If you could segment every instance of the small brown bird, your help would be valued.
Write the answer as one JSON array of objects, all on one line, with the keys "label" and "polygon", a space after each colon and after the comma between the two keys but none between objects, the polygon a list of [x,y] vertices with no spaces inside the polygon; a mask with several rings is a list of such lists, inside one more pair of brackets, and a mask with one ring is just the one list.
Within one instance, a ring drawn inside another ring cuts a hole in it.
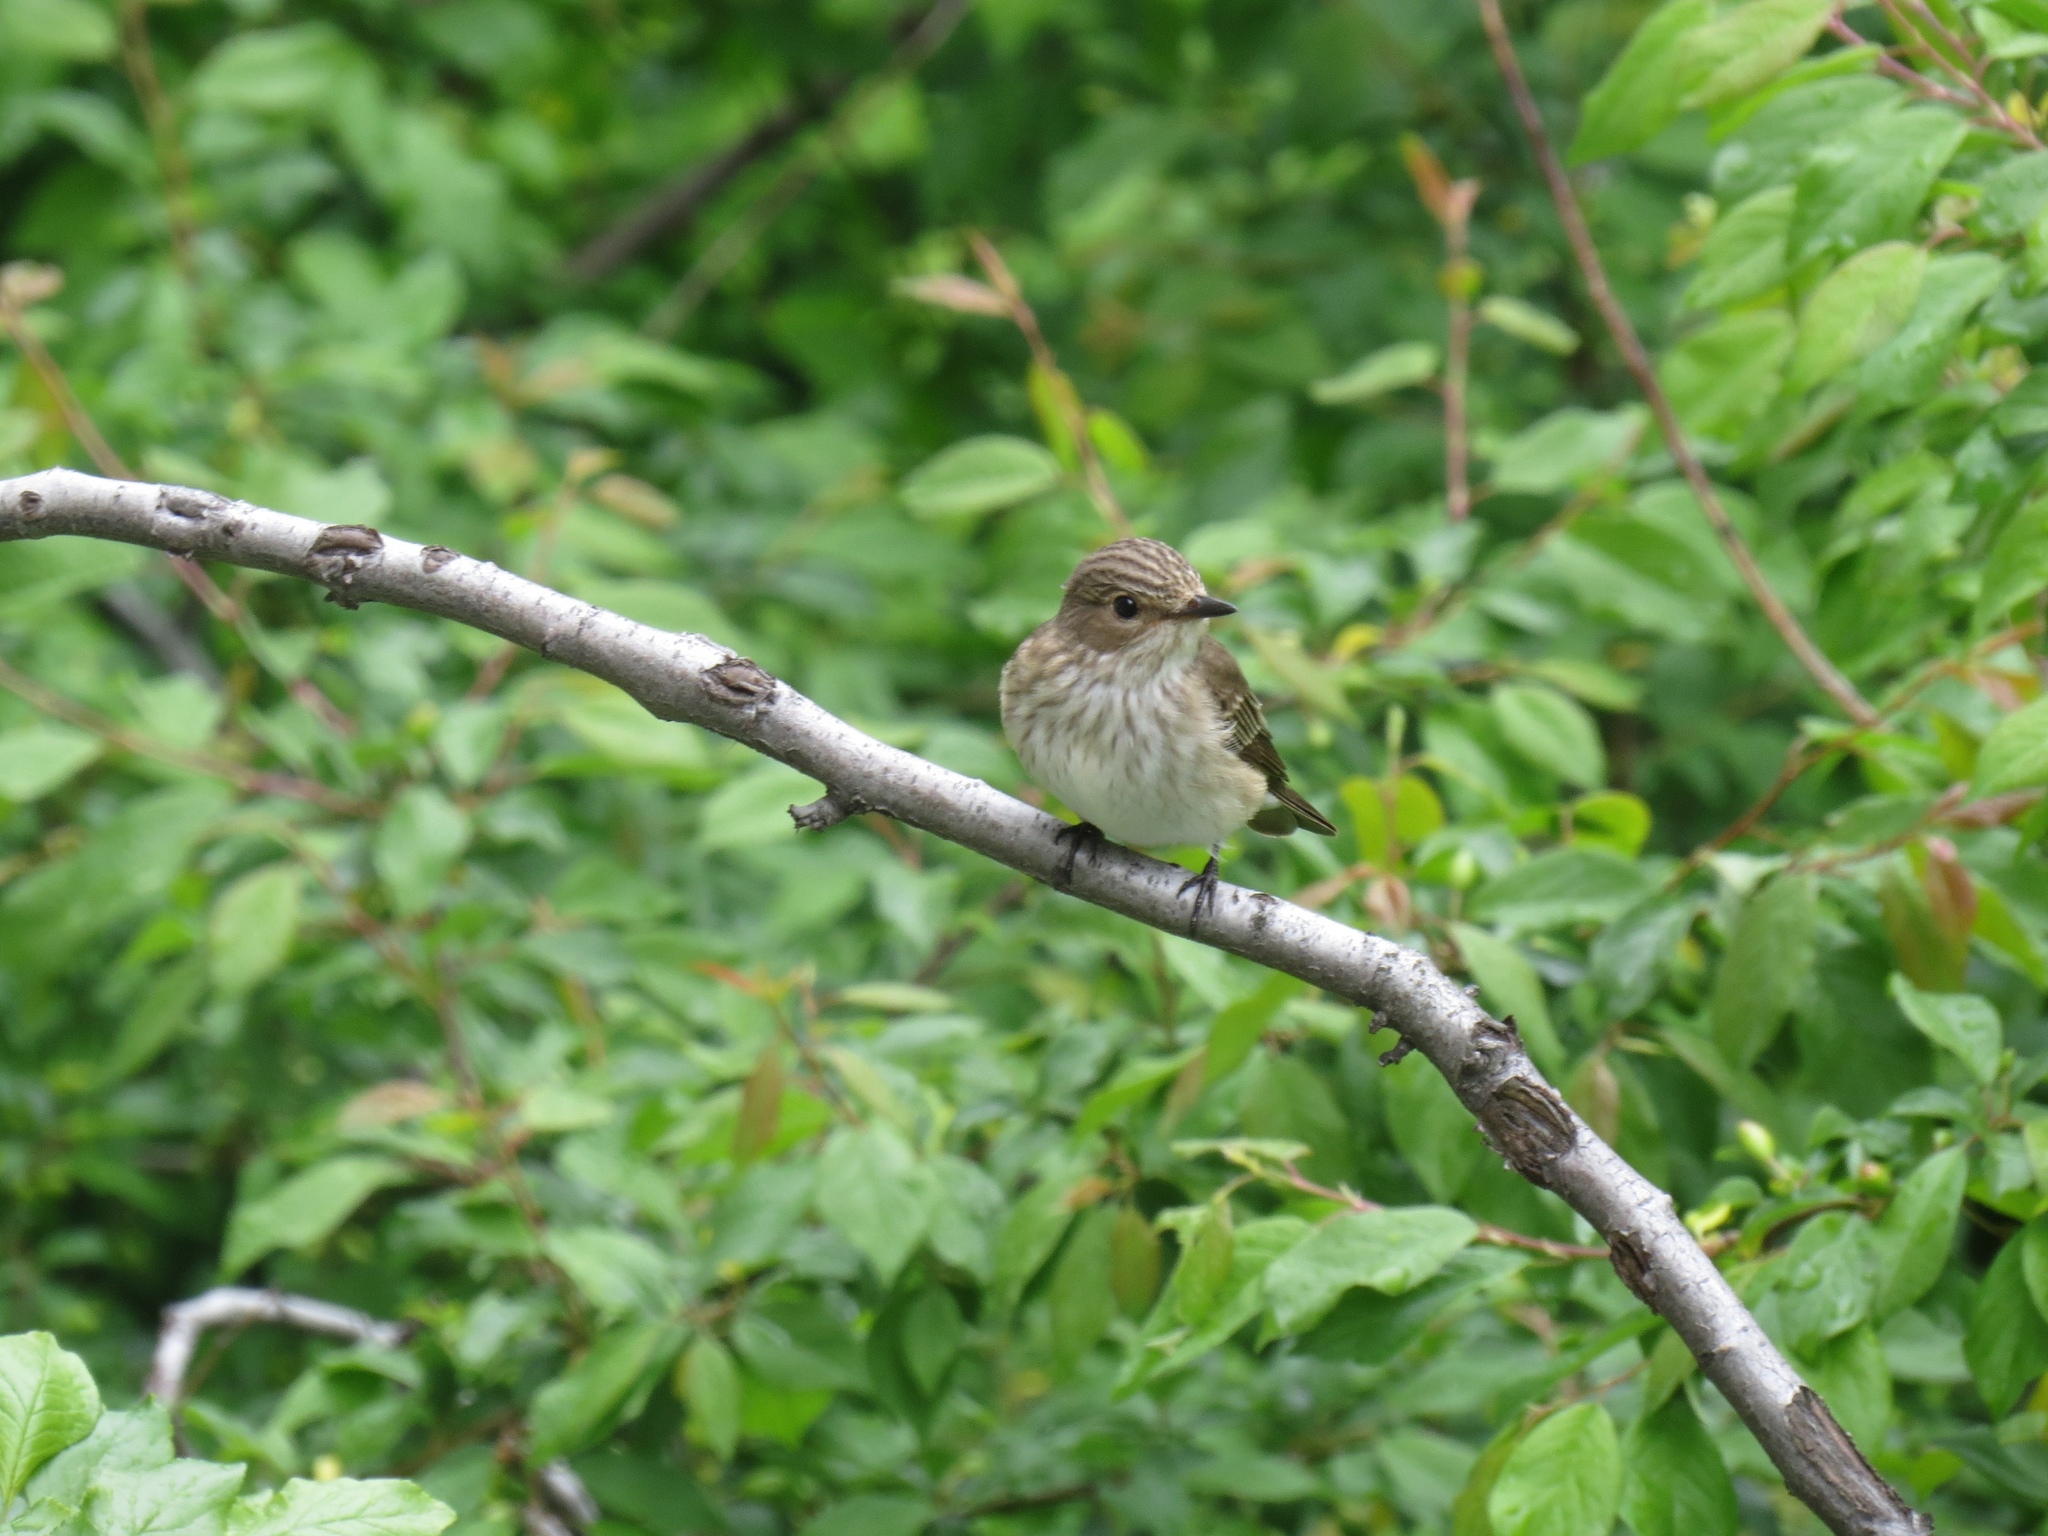
[{"label": "small brown bird", "polygon": [[1215,900],[1220,844],[1245,824],[1266,835],[1285,836],[1300,828],[1333,837],[1336,828],[1292,788],[1258,702],[1233,656],[1208,634],[1208,619],[1235,613],[1233,605],[1208,595],[1200,576],[1180,553],[1158,540],[1127,537],[1089,555],[1072,571],[1059,613],[1025,639],[1001,674],[1001,712],[1006,732],[1028,773],[1084,819],[1071,836],[1064,874],[1069,879],[1081,843],[1099,835],[1136,847],[1196,845],[1210,849],[1207,866],[1181,888],[1195,890],[1195,919]]}]

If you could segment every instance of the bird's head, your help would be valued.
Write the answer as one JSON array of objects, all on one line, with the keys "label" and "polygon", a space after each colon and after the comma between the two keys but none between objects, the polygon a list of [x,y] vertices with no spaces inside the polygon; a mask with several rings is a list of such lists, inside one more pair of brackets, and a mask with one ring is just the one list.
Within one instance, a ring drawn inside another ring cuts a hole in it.
[{"label": "bird's head", "polygon": [[1104,654],[1125,651],[1192,654],[1207,628],[1205,620],[1235,613],[1234,605],[1208,595],[1199,574],[1177,550],[1154,539],[1133,537],[1117,540],[1081,560],[1066,583],[1058,622],[1071,640]]}]

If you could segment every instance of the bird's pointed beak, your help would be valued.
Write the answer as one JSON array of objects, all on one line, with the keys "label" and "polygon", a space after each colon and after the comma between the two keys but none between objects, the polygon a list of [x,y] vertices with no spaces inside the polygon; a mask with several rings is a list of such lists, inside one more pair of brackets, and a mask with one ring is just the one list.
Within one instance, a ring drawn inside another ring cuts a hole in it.
[{"label": "bird's pointed beak", "polygon": [[1234,605],[1213,596],[1203,595],[1190,600],[1183,608],[1169,616],[1178,619],[1203,619],[1227,616],[1236,613]]}]

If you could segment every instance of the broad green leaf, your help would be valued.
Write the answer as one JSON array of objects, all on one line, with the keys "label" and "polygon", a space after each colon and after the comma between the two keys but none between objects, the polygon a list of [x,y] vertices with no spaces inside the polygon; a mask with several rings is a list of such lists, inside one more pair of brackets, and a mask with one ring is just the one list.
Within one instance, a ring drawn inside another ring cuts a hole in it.
[{"label": "broad green leaf", "polygon": [[1205,1049],[1204,1082],[1216,1083],[1231,1075],[1247,1060],[1284,1003],[1303,990],[1297,979],[1276,973],[1266,978],[1255,992],[1222,1008],[1211,1023]]},{"label": "broad green leaf", "polygon": [[1759,192],[1727,212],[1716,223],[1701,248],[1696,274],[1684,293],[1684,304],[1690,309],[1707,309],[1744,302],[1781,286],[1786,280],[1786,239],[1792,216],[1795,195],[1792,186],[1781,185]]},{"label": "broad green leaf", "polygon": [[242,1465],[225,1466],[184,1459],[147,1471],[103,1471],[95,1480],[85,1507],[86,1518],[96,1531],[123,1536],[221,1536],[246,1472]]},{"label": "broad green leaf", "polygon": [[1741,1523],[1734,1485],[1719,1451],[1683,1393],[1678,1393],[1633,1424],[1622,1446],[1626,1472],[1620,1510],[1636,1536],[1734,1536]]},{"label": "broad green leaf", "polygon": [[1408,1207],[1337,1215],[1316,1229],[1309,1238],[1275,1261],[1265,1276],[1266,1296],[1277,1327],[1282,1334],[1298,1333],[1315,1324],[1347,1289],[1362,1286],[1388,1294],[1401,1294],[1431,1277],[1472,1240],[1478,1229],[1468,1216],[1446,1207]]},{"label": "broad green leaf", "polygon": [[1447,1082],[1418,1052],[1387,1069],[1381,1079],[1386,1097],[1388,1128],[1396,1147],[1434,1201],[1447,1204],[1458,1199],[1487,1153],[1472,1129],[1472,1119]]},{"label": "broad green leaf", "polygon": [[1889,979],[1888,992],[1912,1025],[1937,1046],[1960,1059],[1978,1083],[1988,1085],[1997,1077],[2003,1045],[2003,1025],[1997,1010],[1987,999],[1968,993],[1943,993],[1924,991],[1895,971]]},{"label": "broad green leaf", "polygon": [[1578,349],[1581,341],[1576,331],[1549,313],[1523,300],[1505,295],[1489,295],[1478,304],[1476,312],[1479,319],[1516,338],[1558,356],[1569,356]]},{"label": "broad green leaf", "polygon": [[1639,26],[1627,45],[1585,99],[1570,154],[1572,162],[1582,163],[1631,150],[1648,142],[1678,117],[1680,99],[1694,73],[1695,38],[1715,14],[1711,0],[1668,0]]},{"label": "broad green leaf", "polygon": [[1786,1017],[1801,1000],[1812,971],[1818,913],[1814,881],[1807,875],[1786,875],[1772,880],[1747,901],[1738,919],[1715,981],[1710,1008],[1715,1042],[1729,1062],[1740,1067],[1749,1065],[1771,1045]]},{"label": "broad green leaf", "polygon": [[1451,930],[1461,956],[1480,989],[1482,998],[1497,1015],[1515,1019],[1533,1058],[1545,1073],[1555,1073],[1565,1066],[1563,1049],[1550,1016],[1545,988],[1534,968],[1517,948],[1487,931],[1470,924],[1458,923]]},{"label": "broad green leaf", "polygon": [[1484,884],[1466,908],[1471,921],[1505,926],[1517,932],[1566,924],[1610,922],[1651,891],[1654,882],[1638,865],[1606,850],[1572,847],[1545,852]]},{"label": "broad green leaf", "polygon": [[675,1314],[683,1301],[683,1287],[674,1262],[648,1239],[633,1232],[608,1226],[549,1227],[543,1243],[544,1251],[607,1322],[634,1315],[658,1319]]},{"label": "broad green leaf", "polygon": [[[1995,292],[2005,275],[2002,262],[1987,253],[1936,254],[1928,263],[1914,308],[1901,328],[1864,360],[1857,379],[1860,394],[1873,405],[1904,407],[1935,392],[1971,315]],[[1987,565],[1987,586],[2008,579],[1994,557]]]},{"label": "broad green leaf", "polygon": [[375,1191],[410,1181],[414,1176],[405,1164],[386,1157],[352,1155],[331,1158],[299,1172],[260,1196],[237,1202],[228,1224],[222,1260],[223,1274],[235,1276],[274,1250],[311,1247],[329,1236]]},{"label": "broad green leaf", "polygon": [[34,58],[83,62],[105,59],[116,50],[116,30],[111,16],[88,0],[32,0],[0,8],[0,49]]},{"label": "broad green leaf", "polygon": [[1528,762],[1578,788],[1591,790],[1606,780],[1606,759],[1596,722],[1582,706],[1559,691],[1537,684],[1510,682],[1497,685],[1490,696],[1493,713],[1502,734],[1512,748]]},{"label": "broad green leaf", "polygon": [[1857,1217],[1838,1213],[1825,1213],[1802,1225],[1785,1255],[1780,1283],[1781,1312],[1787,1337],[1796,1353],[1809,1358],[1827,1341],[1861,1324],[1869,1316],[1875,1292],[1880,1251],[1868,1223]]},{"label": "broad green leaf", "polygon": [[1434,377],[1439,364],[1438,348],[1428,342],[1400,342],[1373,352],[1342,373],[1309,385],[1309,396],[1320,405],[1341,405],[1361,403],[1398,389],[1426,383]]},{"label": "broad green leaf", "polygon": [[1778,392],[1782,370],[1794,347],[1796,326],[1791,317],[1778,308],[1735,312],[1684,339],[1661,359],[1658,374],[1686,428],[1690,431],[1730,441],[1740,438]]},{"label": "broad green leaf", "polygon": [[1863,250],[1842,264],[1817,287],[1801,309],[1798,331],[1786,378],[1787,388],[1803,391],[1830,379],[1892,338],[1912,313],[1928,264],[1927,252],[1915,245],[1894,241]]},{"label": "broad green leaf", "polygon": [[1893,1407],[1891,1376],[1884,1347],[1875,1328],[1866,1323],[1832,1339],[1811,1354],[1810,1379],[1844,1428],[1862,1446],[1882,1446]]},{"label": "broad green leaf", "polygon": [[98,737],[55,723],[41,723],[0,733],[0,799],[27,804],[59,788],[100,755],[103,747]]},{"label": "broad green leaf", "polygon": [[[1446,817],[1441,800],[1423,776],[1409,772],[1396,781],[1390,798],[1384,780],[1349,778],[1340,786],[1340,795],[1351,814],[1360,860],[1382,871],[1392,872],[1407,851],[1444,825]],[[1393,822],[1389,827],[1389,797]]]},{"label": "broad green leaf", "polygon": [[1191,1047],[1169,1056],[1145,1056],[1126,1062],[1103,1088],[1090,1096],[1074,1126],[1074,1134],[1083,1137],[1090,1135],[1108,1123],[1124,1110],[1144,1101],[1175,1078],[1194,1056],[1197,1048]]},{"label": "broad green leaf", "polygon": [[867,1259],[884,1282],[892,1280],[927,1234],[928,1202],[912,1154],[895,1130],[885,1125],[873,1123],[862,1129],[843,1128],[835,1131],[823,1150],[816,1198],[817,1214],[843,1234]]},{"label": "broad green leaf", "polygon": [[699,1334],[680,1358],[677,1369],[678,1395],[688,1409],[687,1429],[691,1439],[710,1450],[721,1461],[731,1461],[737,1447],[740,1430],[740,1381],[734,1358],[721,1342],[707,1334]]},{"label": "broad green leaf", "polygon": [[1119,1207],[1111,1234],[1110,1286],[1119,1306],[1128,1317],[1141,1318],[1155,1301],[1160,1285],[1163,1258],[1161,1243],[1151,1224],[1134,1205]]},{"label": "broad green leaf", "polygon": [[2001,719],[1984,741],[1978,755],[1974,788],[1979,796],[1989,796],[2048,783],[2048,697],[2022,707]]},{"label": "broad green leaf", "polygon": [[1999,1251],[1978,1288],[1964,1344],[1966,1360],[1987,1406],[2000,1418],[2010,1410],[2025,1387],[2048,1368],[2048,1320],[2030,1297],[2023,1266],[2022,1242],[2010,1239]]},{"label": "broad green leaf", "polygon": [[234,1536],[436,1536],[454,1522],[456,1512],[412,1483],[391,1479],[310,1481],[294,1478],[266,1499],[255,1503],[252,1515],[236,1519]]},{"label": "broad green leaf", "polygon": [[1213,1314],[1232,1280],[1236,1265],[1235,1233],[1229,1206],[1226,1202],[1205,1207],[1191,1232],[1183,1234],[1183,1255],[1173,1274],[1172,1291],[1177,1315],[1186,1323],[1199,1326]]},{"label": "broad green leaf", "polygon": [[1500,1471],[1487,1500],[1487,1512],[1496,1536],[1605,1536],[1619,1513],[1622,1481],[1621,1453],[1613,1421],[1599,1403],[1582,1403],[1559,1411],[1542,1420],[1520,1441]]},{"label": "broad green leaf", "polygon": [[226,888],[216,900],[208,922],[208,949],[213,987],[218,994],[243,996],[277,972],[286,963],[298,926],[304,872],[294,863],[272,864],[245,875]]},{"label": "broad green leaf", "polygon": [[1969,1173],[1965,1149],[1951,1146],[1927,1158],[1904,1179],[1875,1226],[1881,1257],[1872,1315],[1880,1321],[1913,1304],[1930,1289],[1946,1267],[1954,1249],[1956,1226]]},{"label": "broad green leaf", "polygon": [[[1983,583],[1972,618],[1978,630],[1989,628],[2021,602],[2048,587],[2048,498],[2036,498],[2024,504],[2004,527],[1984,563]],[[2037,754],[2031,751],[2022,755],[2030,760],[2038,754],[2042,780],[2048,780],[2048,739],[2044,741]],[[1980,779],[1985,769],[1982,751],[1977,762]],[[2024,708],[2000,722],[2000,726],[2026,712]]]},{"label": "broad green leaf", "polygon": [[1554,412],[1502,443],[1494,453],[1491,481],[1497,490],[1537,494],[1553,494],[1569,490],[1595,477],[1618,470],[1640,438],[1646,418],[1640,408],[1630,406],[1611,411],[1596,411],[1570,406]]},{"label": "broad green leaf", "polygon": [[1107,1330],[1118,1309],[1113,1283],[1113,1238],[1117,1215],[1109,1206],[1099,1204],[1079,1214],[1054,1269],[1048,1294],[1054,1364],[1062,1374],[1070,1373]]},{"label": "broad green leaf", "polygon": [[604,1334],[577,1363],[535,1392],[530,1413],[531,1454],[537,1462],[584,1449],[597,1441],[613,1418],[669,1365],[682,1346],[688,1331],[684,1325],[664,1320],[629,1323]]},{"label": "broad green leaf", "polygon": [[44,1331],[0,1336],[0,1511],[10,1506],[37,1470],[60,1452],[86,1438],[101,1415],[100,1396],[88,1370],[78,1357],[61,1349],[54,1337]]},{"label": "broad green leaf", "polygon": [[1790,258],[1796,263],[1821,252],[1846,253],[1880,241],[1906,237],[1935,180],[1960,145],[1969,128],[1959,116],[1939,106],[1914,106],[1899,110],[1867,113],[1811,148],[1798,175],[1796,203],[1787,242]]},{"label": "broad green leaf", "polygon": [[1815,42],[1832,9],[1829,0],[1745,0],[1696,32],[1689,40],[1687,88],[1681,104],[1685,109],[1711,105],[1751,92],[1800,59]]},{"label": "broad green leaf", "polygon": [[92,1483],[105,1474],[142,1472],[170,1464],[175,1456],[168,1410],[152,1398],[134,1410],[103,1412],[89,1435],[55,1455],[30,1479],[24,1494],[30,1504],[46,1499],[73,1509],[81,1509]]},{"label": "broad green leaf", "polygon": [[800,1536],[917,1536],[933,1519],[936,1512],[930,1502],[917,1495],[893,1493],[866,1493],[855,1495],[830,1506],[802,1527]]},{"label": "broad green leaf", "polygon": [[378,828],[371,853],[374,865],[400,915],[411,916],[429,908],[471,840],[470,819],[438,789],[417,784],[400,794]]},{"label": "broad green leaf", "polygon": [[926,519],[945,519],[977,516],[1024,502],[1058,485],[1061,472],[1057,459],[1042,446],[1020,438],[991,435],[973,438],[946,449],[905,478],[900,489],[903,500],[915,516]]}]

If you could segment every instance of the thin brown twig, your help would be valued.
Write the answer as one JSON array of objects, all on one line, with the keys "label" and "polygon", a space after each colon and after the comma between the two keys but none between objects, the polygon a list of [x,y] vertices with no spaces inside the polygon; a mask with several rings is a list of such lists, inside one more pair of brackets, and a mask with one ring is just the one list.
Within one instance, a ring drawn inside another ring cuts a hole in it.
[{"label": "thin brown twig", "polygon": [[1111,486],[1090,432],[1085,409],[1076,390],[1062,369],[1016,279],[995,245],[978,231],[968,234],[969,243],[997,294],[1002,298],[1012,321],[1026,341],[1036,365],[1045,379],[1073,444],[1091,500],[1119,537],[1129,537],[1132,528]]},{"label": "thin brown twig", "polygon": [[1542,173],[1588,293],[1657,421],[1666,444],[1701,509],[1767,621],[1819,687],[1857,724],[1868,726],[1876,721],[1876,711],[1810,638],[1765,577],[1752,551],[1729,517],[1709,476],[1688,440],[1636,330],[1612,290],[1602,260],[1572,186],[1525,78],[1498,0],[1476,0],[1491,48]]},{"label": "thin brown twig", "polygon": [[166,215],[174,258],[188,280],[195,274],[194,250],[197,228],[191,171],[178,134],[175,112],[161,84],[148,29],[147,0],[121,0],[118,6],[123,64],[144,115],[164,185]]},{"label": "thin brown twig", "polygon": [[1419,198],[1444,235],[1446,259],[1437,281],[1448,306],[1446,361],[1441,393],[1445,411],[1446,509],[1450,521],[1464,521],[1473,503],[1469,481],[1468,382],[1473,296],[1480,282],[1479,270],[1469,257],[1470,218],[1481,186],[1475,179],[1451,180],[1439,161],[1418,135],[1405,135],[1400,148]]},{"label": "thin brown twig", "polygon": [[[1576,1244],[1516,1232],[1490,1223],[1481,1222],[1474,1240],[1482,1244],[1512,1248],[1560,1260],[1605,1260],[1611,1257],[1608,1247]],[[1290,1186],[1300,1192],[1339,1204],[1352,1212],[1367,1213],[1385,1210],[1384,1206],[1361,1196],[1345,1187],[1331,1187],[1306,1178],[1291,1162],[1284,1164]]]},{"label": "thin brown twig", "polygon": [[101,738],[117,749],[228,782],[245,793],[274,795],[300,800],[340,816],[371,816],[377,813],[374,803],[338,792],[321,783],[291,775],[263,772],[212,754],[174,746],[128,729],[44,685],[0,660],[0,685],[37,709]]},{"label": "thin brown twig", "polygon": [[854,130],[872,105],[909,77],[943,45],[964,17],[973,0],[938,0],[878,74],[858,88],[826,123],[820,140],[806,152],[797,154],[761,197],[720,234],[687,271],[642,328],[647,334],[665,340],[673,337],[782,213],[797,200],[833,156],[842,154]]}]

